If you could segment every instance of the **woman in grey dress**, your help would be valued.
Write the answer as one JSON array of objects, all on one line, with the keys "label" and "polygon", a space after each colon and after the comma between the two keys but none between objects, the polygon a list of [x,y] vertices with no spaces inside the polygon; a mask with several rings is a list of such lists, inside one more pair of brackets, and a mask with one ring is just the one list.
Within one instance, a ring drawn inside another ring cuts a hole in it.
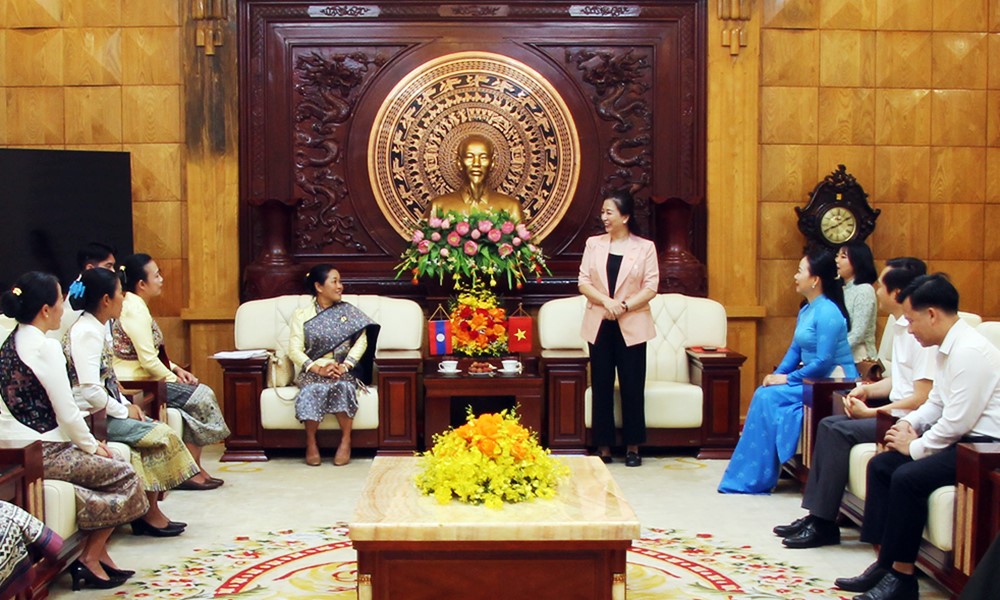
[{"label": "woman in grey dress", "polygon": [[309,306],[296,310],[290,321],[290,345],[289,354],[298,374],[295,381],[300,390],[296,400],[296,416],[304,425],[306,433],[306,464],[317,467],[321,461],[316,436],[320,423],[328,413],[336,417],[341,433],[341,440],[334,458],[334,465],[346,465],[350,459],[352,422],[358,408],[357,394],[367,392],[365,385],[371,383],[373,359],[379,326],[358,308],[342,300],[343,286],[339,272],[327,263],[312,267],[306,277],[306,286],[314,297]]},{"label": "woman in grey dress", "polygon": [[877,311],[877,301],[873,285],[878,277],[871,251],[864,242],[854,242],[842,246],[837,253],[836,260],[839,278],[844,282],[844,299],[850,319],[850,328],[848,334],[848,339],[855,362],[876,357],[877,353],[875,339]]}]

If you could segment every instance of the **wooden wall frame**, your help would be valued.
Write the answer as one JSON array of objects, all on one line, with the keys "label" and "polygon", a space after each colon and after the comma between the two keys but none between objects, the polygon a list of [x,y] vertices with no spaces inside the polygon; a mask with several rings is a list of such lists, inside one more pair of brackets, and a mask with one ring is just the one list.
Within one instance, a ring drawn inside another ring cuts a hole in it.
[{"label": "wooden wall frame", "polygon": [[[662,262],[676,247],[668,248],[650,196],[681,199],[692,207],[689,247],[701,265],[705,262],[706,5],[702,0],[619,2],[584,4],[517,0],[498,4],[389,0],[377,2],[311,4],[276,0],[239,0],[240,132],[240,247],[243,300],[300,292],[301,275],[314,263],[334,262],[353,292],[421,298],[448,295],[449,289],[395,280],[393,268],[407,242],[392,230],[375,202],[367,177],[367,138],[376,110],[401,75],[430,58],[455,51],[473,49],[508,55],[536,69],[557,86],[573,116],[581,140],[581,175],[570,208],[544,244],[553,276],[529,283],[519,294],[529,306],[576,292],[576,276],[586,237],[602,232],[597,217],[601,194],[621,186],[633,188],[641,233],[658,241]],[[322,93],[296,91],[295,57],[311,51],[341,71],[340,82]],[[296,160],[296,144],[307,137],[329,149],[325,161]],[[705,295],[704,274],[696,287],[675,276],[659,290]],[[320,116],[302,110],[305,103],[321,107]],[[325,139],[315,139],[318,126]]]}]

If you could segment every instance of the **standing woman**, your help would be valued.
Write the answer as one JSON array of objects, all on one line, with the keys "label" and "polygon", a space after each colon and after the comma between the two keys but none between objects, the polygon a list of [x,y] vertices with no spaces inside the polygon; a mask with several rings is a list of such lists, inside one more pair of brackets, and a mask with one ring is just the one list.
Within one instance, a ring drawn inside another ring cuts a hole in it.
[{"label": "standing woman", "polygon": [[795,290],[806,299],[799,312],[792,343],[775,372],[764,377],[762,384],[754,393],[742,433],[718,489],[722,493],[768,494],[777,482],[780,466],[795,453],[802,426],[802,383],[805,378],[829,377],[837,366],[842,367],[846,377],[857,377],[858,373],[847,340],[849,322],[843,300],[843,288],[837,277],[835,257],[825,250],[815,250],[802,258],[794,278]]},{"label": "standing woman", "polygon": [[306,435],[306,464],[317,467],[321,462],[316,436],[320,422],[329,414],[334,414],[341,432],[341,440],[333,461],[336,466],[346,465],[350,460],[352,423],[358,408],[357,393],[367,391],[365,385],[371,383],[373,358],[380,326],[359,309],[349,303],[342,301],[343,285],[338,271],[328,264],[320,264],[312,268],[306,276],[306,286],[313,296],[311,305],[295,310],[290,321],[289,355],[298,373],[294,383],[300,388],[296,401],[296,418],[304,424]]},{"label": "standing woman", "polygon": [[850,320],[850,329],[848,333],[848,339],[855,362],[877,357],[877,352],[875,339],[877,310],[877,300],[873,285],[878,278],[878,273],[876,269],[871,251],[864,242],[854,242],[840,247],[836,256],[838,274],[844,283],[844,301]]},{"label": "standing woman", "polygon": [[622,419],[622,440],[626,447],[626,466],[640,467],[639,445],[645,441],[644,391],[646,372],[646,342],[655,337],[656,333],[649,302],[657,293],[659,274],[654,243],[632,233],[634,200],[628,192],[614,192],[602,202],[601,219],[607,233],[590,237],[587,241],[579,272],[579,290],[587,299],[580,335],[589,343],[593,397],[592,406],[592,435],[599,454],[606,464],[612,461],[610,449],[615,440],[614,407],[615,374],[617,369],[620,390]]},{"label": "standing woman", "polygon": [[69,297],[72,308],[84,311],[63,337],[63,350],[68,362],[68,369],[74,396],[81,409],[91,412],[106,408],[108,439],[128,445],[131,449],[131,464],[142,480],[150,508],[144,517],[132,523],[133,534],[166,537],[178,535],[184,531],[184,524],[170,520],[159,508],[159,493],[173,488],[192,477],[200,476],[200,470],[181,440],[168,425],[145,417],[140,407],[123,399],[112,366],[112,356],[107,322],[120,316],[124,296],[117,274],[102,268],[85,270]]},{"label": "standing woman", "polygon": [[147,511],[148,505],[139,477],[128,463],[114,459],[106,445],[94,438],[74,400],[66,369],[66,362],[58,342],[45,337],[45,333],[59,327],[64,306],[60,286],[54,276],[38,272],[29,272],[20,277],[13,288],[3,293],[1,300],[4,314],[15,318],[19,324],[0,347],[0,391],[4,404],[0,409],[0,439],[42,440],[44,477],[66,481],[74,485],[77,510],[77,527],[87,534],[82,554],[70,567],[74,590],[78,590],[82,584],[103,589],[120,586],[132,572],[119,570],[107,552],[107,542],[115,527],[139,518]]},{"label": "standing woman", "polygon": [[[202,384],[189,372],[166,359],[162,332],[148,309],[148,302],[162,293],[163,278],[155,261],[147,254],[133,254],[123,261],[119,269],[123,277],[123,287],[126,291],[120,319],[114,321],[112,327],[115,373],[119,379],[166,379],[167,405],[180,411],[184,422],[183,437],[185,444],[197,463],[205,481],[212,483],[217,488],[224,480],[211,477],[201,463],[201,447],[222,441],[230,434],[212,389]],[[177,489],[212,489],[189,481],[180,485]]]}]

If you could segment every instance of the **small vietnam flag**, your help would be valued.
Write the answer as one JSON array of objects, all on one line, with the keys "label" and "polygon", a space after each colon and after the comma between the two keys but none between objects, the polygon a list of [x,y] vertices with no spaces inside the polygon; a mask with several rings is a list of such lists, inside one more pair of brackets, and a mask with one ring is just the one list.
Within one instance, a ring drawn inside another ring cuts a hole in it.
[{"label": "small vietnam flag", "polygon": [[532,317],[528,316],[510,316],[507,321],[508,345],[509,352],[530,352],[533,346],[532,331]]},{"label": "small vietnam flag", "polygon": [[431,355],[445,355],[452,353],[452,341],[450,320],[433,320],[428,322],[428,329],[429,351]]}]

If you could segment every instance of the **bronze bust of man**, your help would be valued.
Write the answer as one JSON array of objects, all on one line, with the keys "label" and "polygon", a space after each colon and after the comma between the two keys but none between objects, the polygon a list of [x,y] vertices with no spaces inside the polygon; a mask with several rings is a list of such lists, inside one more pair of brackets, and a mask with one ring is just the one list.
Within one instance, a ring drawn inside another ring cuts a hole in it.
[{"label": "bronze bust of man", "polygon": [[484,135],[474,134],[466,138],[458,147],[457,163],[460,171],[464,173],[465,182],[459,190],[442,195],[432,199],[428,213],[431,216],[450,211],[454,211],[468,215],[472,209],[497,211],[506,210],[514,219],[523,220],[520,200],[487,187],[488,176],[494,155],[493,143]]}]

